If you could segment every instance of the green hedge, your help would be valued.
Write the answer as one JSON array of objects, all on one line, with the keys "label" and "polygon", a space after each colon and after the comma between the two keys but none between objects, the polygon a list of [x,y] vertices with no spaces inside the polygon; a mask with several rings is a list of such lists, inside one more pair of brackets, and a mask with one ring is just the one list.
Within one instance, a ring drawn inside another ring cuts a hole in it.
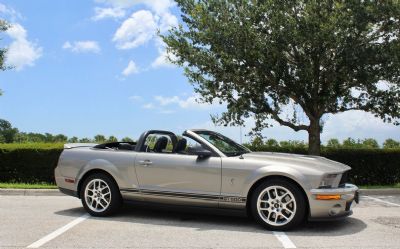
[{"label": "green hedge", "polygon": [[[35,183],[39,182],[54,183],[54,171],[60,154],[62,150],[62,144],[0,144],[0,182],[16,182]],[[352,167],[352,171],[350,171],[350,181],[356,184],[363,185],[388,185],[395,184],[400,182],[400,149],[322,149],[322,156],[348,165]],[[264,151],[285,152],[301,154],[307,154],[306,148],[296,147],[279,148],[266,146],[251,147],[252,151]]]},{"label": "green hedge", "polygon": [[400,150],[366,149],[343,149],[339,150],[333,150],[323,151],[322,156],[323,156],[332,160],[344,163],[352,167],[352,169],[349,174],[351,181],[360,185],[392,185],[400,182]]},{"label": "green hedge", "polygon": [[[350,182],[360,185],[392,185],[400,182],[400,149],[322,149],[321,156],[325,157],[329,159],[343,163],[352,167],[352,169],[349,174]],[[307,154],[307,149],[299,147],[285,147],[287,148],[265,146],[253,147],[249,146],[251,150],[256,151],[286,152],[300,154]]]},{"label": "green hedge", "polygon": [[37,183],[41,182],[50,183],[55,183],[54,176],[54,169],[57,164],[59,156],[62,151],[63,145],[61,144],[37,144],[34,143],[30,144],[0,144],[0,182],[10,182]]}]

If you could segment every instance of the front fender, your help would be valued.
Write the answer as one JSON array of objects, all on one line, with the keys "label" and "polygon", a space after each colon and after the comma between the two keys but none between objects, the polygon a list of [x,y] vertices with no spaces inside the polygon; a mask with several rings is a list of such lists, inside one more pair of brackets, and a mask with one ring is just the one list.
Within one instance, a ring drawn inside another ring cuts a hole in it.
[{"label": "front fender", "polygon": [[244,187],[243,194],[244,196],[248,196],[250,190],[255,183],[261,179],[270,176],[281,176],[286,177],[292,180],[297,183],[301,186],[308,196],[308,190],[312,188],[312,184],[308,181],[306,176],[302,173],[294,168],[288,166],[280,165],[271,165],[267,166],[258,168],[251,173],[246,179],[244,183]]}]

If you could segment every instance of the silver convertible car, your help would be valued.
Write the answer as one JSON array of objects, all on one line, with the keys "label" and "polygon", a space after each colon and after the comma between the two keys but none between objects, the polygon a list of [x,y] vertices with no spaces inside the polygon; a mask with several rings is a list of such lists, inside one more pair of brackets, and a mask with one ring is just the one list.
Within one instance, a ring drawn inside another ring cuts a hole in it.
[{"label": "silver convertible car", "polygon": [[169,131],[151,130],[143,133],[137,142],[116,142],[101,144],[66,144],[62,153],[55,171],[56,182],[61,192],[80,198],[85,209],[93,216],[107,216],[117,211],[124,201],[130,201],[223,209],[241,210],[253,216],[255,220],[267,228],[274,230],[286,230],[297,226],[306,219],[313,220],[321,220],[341,218],[352,214],[352,208],[358,201],[358,187],[347,183],[347,177],[350,167],[322,157],[268,152],[254,152],[226,137],[213,131],[195,129],[185,131],[180,137]]}]

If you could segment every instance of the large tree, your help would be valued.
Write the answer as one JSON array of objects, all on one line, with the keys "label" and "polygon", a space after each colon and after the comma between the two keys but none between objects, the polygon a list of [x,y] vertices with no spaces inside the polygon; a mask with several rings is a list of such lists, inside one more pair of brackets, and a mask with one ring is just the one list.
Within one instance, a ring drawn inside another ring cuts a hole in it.
[{"label": "large tree", "polygon": [[242,124],[244,118],[252,116],[255,120],[254,132],[259,132],[270,125],[270,120],[274,120],[281,125],[289,127],[296,131],[307,131],[309,135],[309,153],[315,155],[320,154],[320,136],[323,126],[323,116],[353,110],[360,110],[372,113],[386,121],[396,124],[400,115],[400,41],[399,37],[400,21],[400,1],[344,0],[264,0],[176,0],[182,14],[183,25],[175,28],[163,37],[169,53],[174,55],[173,62],[185,68],[185,73],[194,86],[202,101],[209,102],[217,100],[227,103],[227,111],[213,119],[218,123],[228,125]]}]

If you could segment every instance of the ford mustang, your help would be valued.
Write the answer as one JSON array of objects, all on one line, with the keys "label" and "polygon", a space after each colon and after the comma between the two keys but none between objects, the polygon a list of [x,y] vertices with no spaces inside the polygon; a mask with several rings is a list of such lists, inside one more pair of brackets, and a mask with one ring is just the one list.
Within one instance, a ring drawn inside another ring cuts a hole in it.
[{"label": "ford mustang", "polygon": [[65,144],[55,171],[56,182],[61,192],[80,198],[85,209],[93,216],[108,216],[117,211],[124,201],[149,202],[171,205],[181,205],[221,209],[242,210],[253,216],[255,220],[268,229],[275,230],[286,230],[297,226],[305,220],[321,220],[341,218],[352,214],[352,208],[358,201],[358,188],[354,185],[347,183],[347,178],[350,167],[323,157],[269,152],[253,152],[221,134],[207,130],[193,129],[185,131],[180,137],[169,131],[153,130],[144,132],[136,142],[115,142],[100,144]]}]

